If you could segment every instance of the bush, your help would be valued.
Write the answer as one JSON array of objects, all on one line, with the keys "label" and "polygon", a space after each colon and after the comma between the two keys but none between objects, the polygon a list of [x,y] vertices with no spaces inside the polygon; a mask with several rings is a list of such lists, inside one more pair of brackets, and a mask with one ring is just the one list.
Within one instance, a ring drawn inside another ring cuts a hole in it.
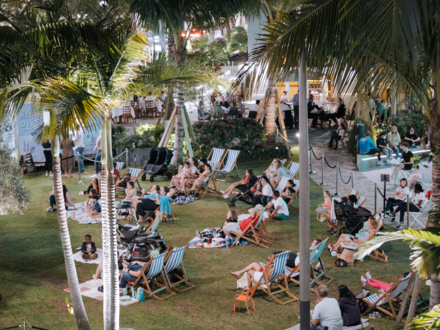
[{"label": "bush", "polygon": [[424,136],[425,121],[421,111],[414,111],[414,109],[411,113],[407,113],[399,114],[396,118],[396,126],[402,140],[404,136],[408,130],[408,126],[411,125],[414,129],[415,133],[420,137]]},{"label": "bush", "polygon": [[259,146],[255,147],[251,152],[245,152],[241,151],[238,158],[238,161],[259,160],[272,159],[276,158],[283,159],[288,157],[288,151],[286,147],[283,143],[277,143],[277,146],[267,149],[262,148],[264,147]]},{"label": "bush", "polygon": [[[114,148],[118,150],[125,150],[126,148],[131,149],[134,143],[137,148],[147,148],[152,147],[157,145],[156,138],[153,134],[154,131],[151,127],[155,125],[142,125],[136,129],[136,133],[129,135],[128,136],[126,128],[121,124],[119,124],[114,128],[115,132],[115,144]],[[142,126],[151,126],[150,129]]]},{"label": "bush", "polygon": [[199,150],[201,151],[201,157],[207,157],[211,151],[212,147],[228,149],[238,149],[245,153],[254,153],[253,149],[266,141],[266,133],[264,127],[258,122],[253,119],[241,118],[239,119],[210,121],[202,123],[195,123],[193,126],[196,139],[196,142],[192,144],[194,151]]}]

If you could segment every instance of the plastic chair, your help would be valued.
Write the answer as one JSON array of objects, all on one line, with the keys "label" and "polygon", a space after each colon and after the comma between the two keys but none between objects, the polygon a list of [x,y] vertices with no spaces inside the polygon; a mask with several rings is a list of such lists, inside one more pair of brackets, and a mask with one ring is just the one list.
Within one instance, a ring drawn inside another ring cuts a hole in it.
[{"label": "plastic chair", "polygon": [[254,309],[254,311],[256,311],[253,299],[253,294],[254,294],[257,287],[255,284],[252,288],[248,289],[243,289],[241,294],[236,294],[233,302],[234,308],[234,315],[236,311],[236,303],[238,300],[238,306],[240,310],[240,303],[243,302],[245,303],[249,317],[250,315],[249,308],[247,303],[250,299],[252,301],[252,305]]}]

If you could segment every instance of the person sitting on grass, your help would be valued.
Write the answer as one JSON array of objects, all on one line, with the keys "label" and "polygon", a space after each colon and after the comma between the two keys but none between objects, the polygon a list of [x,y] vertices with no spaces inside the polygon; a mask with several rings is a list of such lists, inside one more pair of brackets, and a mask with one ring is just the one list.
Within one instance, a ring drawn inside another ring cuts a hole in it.
[{"label": "person sitting on grass", "polygon": [[362,155],[373,155],[377,153],[378,161],[378,165],[384,165],[384,164],[381,160],[380,151],[376,146],[370,136],[370,132],[366,131],[365,136],[358,140],[359,153]]},{"label": "person sitting on grass", "polygon": [[392,180],[395,174],[397,179],[399,171],[402,169],[407,171],[412,170],[414,162],[410,159],[413,158],[413,153],[409,150],[408,145],[408,143],[404,142],[401,145],[403,151],[401,157],[401,164],[397,165],[395,165],[393,174],[390,177]]},{"label": "person sitting on grass", "polygon": [[[63,196],[65,205],[65,209],[68,210],[68,207],[76,208],[71,198],[71,195],[66,186],[64,182],[62,182]],[[54,189],[54,185],[53,184],[53,189],[51,193],[50,192],[50,197],[49,199],[50,207],[45,211],[50,212],[55,212],[57,211],[55,207],[56,205],[56,201]]]},{"label": "person sitting on grass", "polygon": [[374,217],[370,217],[368,221],[364,223],[363,227],[355,236],[350,234],[341,234],[341,235],[338,241],[335,245],[329,244],[329,249],[332,250],[337,251],[341,248],[342,244],[353,243],[358,244],[362,244],[370,239],[375,235],[378,224]]},{"label": "person sitting on grass", "polygon": [[79,195],[87,195],[91,193],[89,192],[93,189],[99,194],[101,190],[101,183],[98,177],[94,177],[93,179],[92,177],[92,181],[87,190],[88,191],[81,191],[80,190]]},{"label": "person sitting on grass", "polygon": [[248,169],[247,168],[245,177],[240,181],[234,183],[230,185],[226,191],[219,191],[222,192],[225,199],[230,198],[230,197],[232,193],[235,189],[241,190],[239,191],[244,192],[252,187],[255,183],[257,179],[257,178],[253,173],[252,169]]},{"label": "person sitting on grass", "polygon": [[316,304],[313,311],[310,316],[311,319],[310,330],[322,330],[326,329],[337,330],[343,330],[343,321],[341,312],[338,301],[336,299],[328,297],[328,289],[326,285],[320,285],[316,290],[317,299],[316,300]]},{"label": "person sitting on grass", "polygon": [[[137,278],[141,273],[147,262],[134,261],[129,263],[125,261],[123,261],[123,265],[122,263],[123,268],[121,272],[119,287],[121,288],[125,288],[126,287],[128,282],[135,282]],[[148,273],[149,269],[147,269],[144,273]]]},{"label": "person sitting on grass", "polygon": [[226,223],[223,229],[227,243],[236,239],[231,235],[231,231],[232,232],[238,235],[242,233],[251,222],[252,222],[254,226],[258,220],[258,219],[255,208],[250,208],[249,211],[250,216],[246,219],[239,222],[230,222]]},{"label": "person sitting on grass", "polygon": [[412,148],[416,148],[416,147],[415,143],[419,141],[420,141],[420,137],[416,134],[414,132],[414,128],[410,126],[409,127],[409,131],[405,134],[404,141],[409,144],[407,145]]},{"label": "person sitting on grass", "polygon": [[358,303],[357,303],[355,295],[350,291],[346,285],[340,285],[338,288],[339,294],[339,298],[338,303],[341,311],[343,322],[343,326],[355,326],[361,324],[361,315]]},{"label": "person sitting on grass", "polygon": [[[385,282],[379,281],[373,278],[372,277],[369,271],[367,271],[365,275],[367,276],[365,278],[362,274],[361,279],[362,284],[364,287],[368,285],[372,287],[377,288],[385,292],[389,291],[392,287],[392,283],[390,284]],[[411,275],[411,273],[406,271],[403,275],[402,279],[403,279]]]},{"label": "person sitting on grass", "polygon": [[[409,206],[409,212],[419,212],[421,208],[422,204],[424,200],[424,191],[421,185],[422,184],[416,183],[414,189],[414,196],[412,202],[410,199]],[[407,211],[408,207],[407,203],[402,203],[392,212],[389,215],[393,217],[392,221],[394,221],[394,217],[399,211],[400,213],[400,225],[396,228],[399,229],[403,229],[405,228],[404,223],[405,212]]]},{"label": "person sitting on grass", "polygon": [[98,254],[96,252],[96,246],[94,242],[92,242],[91,237],[91,235],[85,235],[85,239],[81,246],[82,258],[85,260],[93,260],[97,258],[98,256]]},{"label": "person sitting on grass", "polygon": [[127,172],[123,178],[115,185],[115,187],[119,187],[126,188],[127,187],[127,183],[130,181],[132,181],[131,178],[131,173],[129,172]]},{"label": "person sitting on grass", "polygon": [[[274,265],[273,264],[268,268],[267,269],[267,265],[260,265],[260,264],[256,262],[252,262],[252,263],[243,269],[238,271],[232,272],[230,272],[231,275],[238,279],[242,274],[247,273],[248,275],[248,288],[252,287],[251,277],[255,282],[259,282],[261,278],[261,280],[260,284],[264,284],[265,282],[263,274],[265,269],[268,277],[268,278],[272,275]],[[284,251],[274,251],[273,254],[278,254]]]},{"label": "person sitting on grass", "polygon": [[325,202],[315,210],[320,217],[320,220],[318,221],[323,222],[325,219],[325,213],[330,209],[331,209],[332,202],[332,198],[330,193],[328,190],[324,190],[326,191],[323,191],[324,201]]},{"label": "person sitting on grass", "polygon": [[[86,204],[86,209],[82,211],[87,213],[89,217],[94,218],[101,218],[102,216],[102,211],[100,203],[99,205],[99,200],[101,196],[97,194],[90,197],[88,197]],[[74,217],[74,215],[71,216]]]},{"label": "person sitting on grass", "polygon": [[280,196],[280,195],[279,191],[274,191],[272,196],[272,200],[270,204],[266,207],[269,211],[273,206],[273,212],[272,210],[269,216],[269,221],[284,220],[288,219],[289,213],[288,207],[285,201]]},{"label": "person sitting on grass", "polygon": [[294,189],[296,186],[296,185],[292,179],[289,179],[286,184],[285,188],[284,189],[280,194],[280,195],[286,203],[290,200],[291,197],[295,194],[296,190]]}]

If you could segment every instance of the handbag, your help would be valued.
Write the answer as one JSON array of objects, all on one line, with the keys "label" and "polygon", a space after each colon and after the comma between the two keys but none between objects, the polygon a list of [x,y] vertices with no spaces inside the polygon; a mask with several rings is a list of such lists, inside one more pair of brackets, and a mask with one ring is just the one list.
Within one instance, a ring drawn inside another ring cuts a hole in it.
[{"label": "handbag", "polygon": [[239,279],[237,281],[237,289],[249,289],[248,280],[248,275],[246,271],[243,276]]}]

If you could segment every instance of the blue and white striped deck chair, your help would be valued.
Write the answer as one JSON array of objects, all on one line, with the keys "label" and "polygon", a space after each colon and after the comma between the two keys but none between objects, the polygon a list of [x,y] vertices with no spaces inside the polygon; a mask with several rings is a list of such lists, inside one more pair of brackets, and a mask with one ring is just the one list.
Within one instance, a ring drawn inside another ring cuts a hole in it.
[{"label": "blue and white striped deck chair", "polygon": [[[300,185],[300,181],[298,180],[293,180],[294,184],[293,190],[294,188],[295,192],[290,196],[290,198],[283,196],[286,203],[289,208],[295,211],[299,211],[299,203],[297,197],[297,196],[299,192]],[[290,178],[282,177],[276,189],[281,193],[284,189],[286,185],[288,180],[290,180]],[[298,207],[294,207],[290,205],[294,198],[295,199],[296,199]]]},{"label": "blue and white striped deck chair", "polygon": [[151,223],[149,227],[145,232],[156,232],[160,221],[161,219],[162,211],[159,216],[156,217],[155,221]]},{"label": "blue and white striped deck chair", "polygon": [[[139,188],[138,193],[142,189],[138,180],[138,178],[142,171],[142,169],[132,168],[127,168],[126,172],[124,173],[123,177],[127,174],[125,173],[130,173],[131,175],[131,181],[132,181],[137,184]],[[125,190],[124,191],[125,193]]]},{"label": "blue and white striped deck chair", "polygon": [[[389,263],[388,261],[388,257],[384,252],[383,250],[379,251],[377,248],[376,250],[374,250],[368,255],[367,256],[377,260],[385,263]],[[375,235],[376,235],[379,230],[383,227],[383,220],[380,213],[377,213],[375,217],[376,221],[378,222],[378,226]]]},{"label": "blue and white striped deck chair", "polygon": [[299,170],[299,163],[293,162],[292,161],[289,167],[289,178],[293,178],[296,177],[297,174]]},{"label": "blue and white striped deck chair", "polygon": [[[300,265],[299,263],[296,267],[292,268],[290,268],[286,265],[284,270],[285,274],[288,279],[288,281],[290,281],[299,285],[301,285],[300,284],[299,280],[296,280],[295,277],[297,277],[300,273]],[[310,258],[309,263],[311,264],[316,254],[318,249],[319,249],[320,245],[316,245],[310,252]]]},{"label": "blue and white striped deck chair", "polygon": [[119,171],[118,179],[120,180],[121,178],[120,174],[121,174],[120,172],[122,169],[124,165],[124,162],[116,162],[116,167],[115,169]]},{"label": "blue and white striped deck chair", "polygon": [[[180,293],[191,289],[195,287],[194,285],[189,282],[187,275],[182,262],[184,253],[188,246],[184,246],[179,248],[174,248],[165,261],[164,272],[168,287]],[[179,265],[183,275],[183,277],[175,273],[172,275],[178,279],[178,281],[171,283],[169,280],[168,275],[175,270]],[[181,290],[176,287],[182,284],[188,286]]]},{"label": "blue and white striped deck chair", "polygon": [[[162,253],[160,255],[150,259],[150,261],[145,265],[140,274],[132,286],[136,286],[138,283],[144,285],[146,290],[145,291],[149,296],[162,301],[176,294],[176,293],[170,290],[166,284],[163,269],[164,271],[164,261],[167,253]],[[171,294],[163,298],[158,297],[157,294],[158,293],[165,290]],[[154,284],[159,287],[154,291],[151,290],[150,284]],[[144,273],[148,270],[147,274]]]},{"label": "blue and white striped deck chair", "polygon": [[324,249],[327,245],[328,238],[320,243],[319,248],[317,252],[313,258],[310,263],[311,275],[312,275],[310,285],[311,289],[314,293],[316,291],[311,287],[315,284],[328,286],[331,282],[336,279],[327,274],[325,269],[324,264],[321,258],[321,255]]},{"label": "blue and white striped deck chair", "polygon": [[[236,163],[240,152],[240,150],[234,150],[228,149],[227,154],[227,160],[224,166],[220,170],[220,165],[218,170],[216,170],[216,173],[221,174],[226,176],[225,180],[220,180],[216,179],[216,180],[225,182],[227,178],[231,173],[231,172],[234,168],[235,167],[237,174],[235,177],[239,176],[238,168]],[[224,159],[226,158],[226,153],[225,155],[222,162],[224,163]]]},{"label": "blue and white striped deck chair", "polygon": [[[256,285],[258,290],[260,289],[277,302],[282,305],[299,300],[296,296],[291,293],[289,289],[288,284],[287,278],[284,271],[287,259],[291,251],[286,251],[272,256],[266,267],[263,267],[263,273],[257,282],[252,277],[251,280],[252,285]],[[274,295],[283,294],[281,293],[285,293],[290,299],[286,301],[282,301]],[[280,290],[274,291],[272,290],[272,286],[276,287]],[[268,270],[273,267],[272,271],[269,277]],[[279,277],[283,277],[280,282]],[[280,283],[284,283],[281,285]]]},{"label": "blue and white striped deck chair", "polygon": [[[225,149],[213,148],[212,148],[211,152],[208,156],[208,163],[211,167],[212,172],[213,171],[217,169],[217,168],[214,167],[220,167],[222,163],[223,156],[225,152]],[[217,166],[214,164],[217,163]]]},{"label": "blue and white striped deck chair", "polygon": [[[368,297],[361,299],[367,303],[369,307],[362,315],[367,315],[371,310],[377,309],[386,314],[396,319],[397,318],[397,314],[393,305],[393,302],[397,302],[397,298],[405,291],[408,285],[410,278],[410,274],[408,276],[402,279],[397,283],[391,287],[388,291],[379,290],[376,294],[371,295]],[[387,303],[391,311],[392,312],[380,306]],[[404,306],[400,308],[405,308]]]}]

